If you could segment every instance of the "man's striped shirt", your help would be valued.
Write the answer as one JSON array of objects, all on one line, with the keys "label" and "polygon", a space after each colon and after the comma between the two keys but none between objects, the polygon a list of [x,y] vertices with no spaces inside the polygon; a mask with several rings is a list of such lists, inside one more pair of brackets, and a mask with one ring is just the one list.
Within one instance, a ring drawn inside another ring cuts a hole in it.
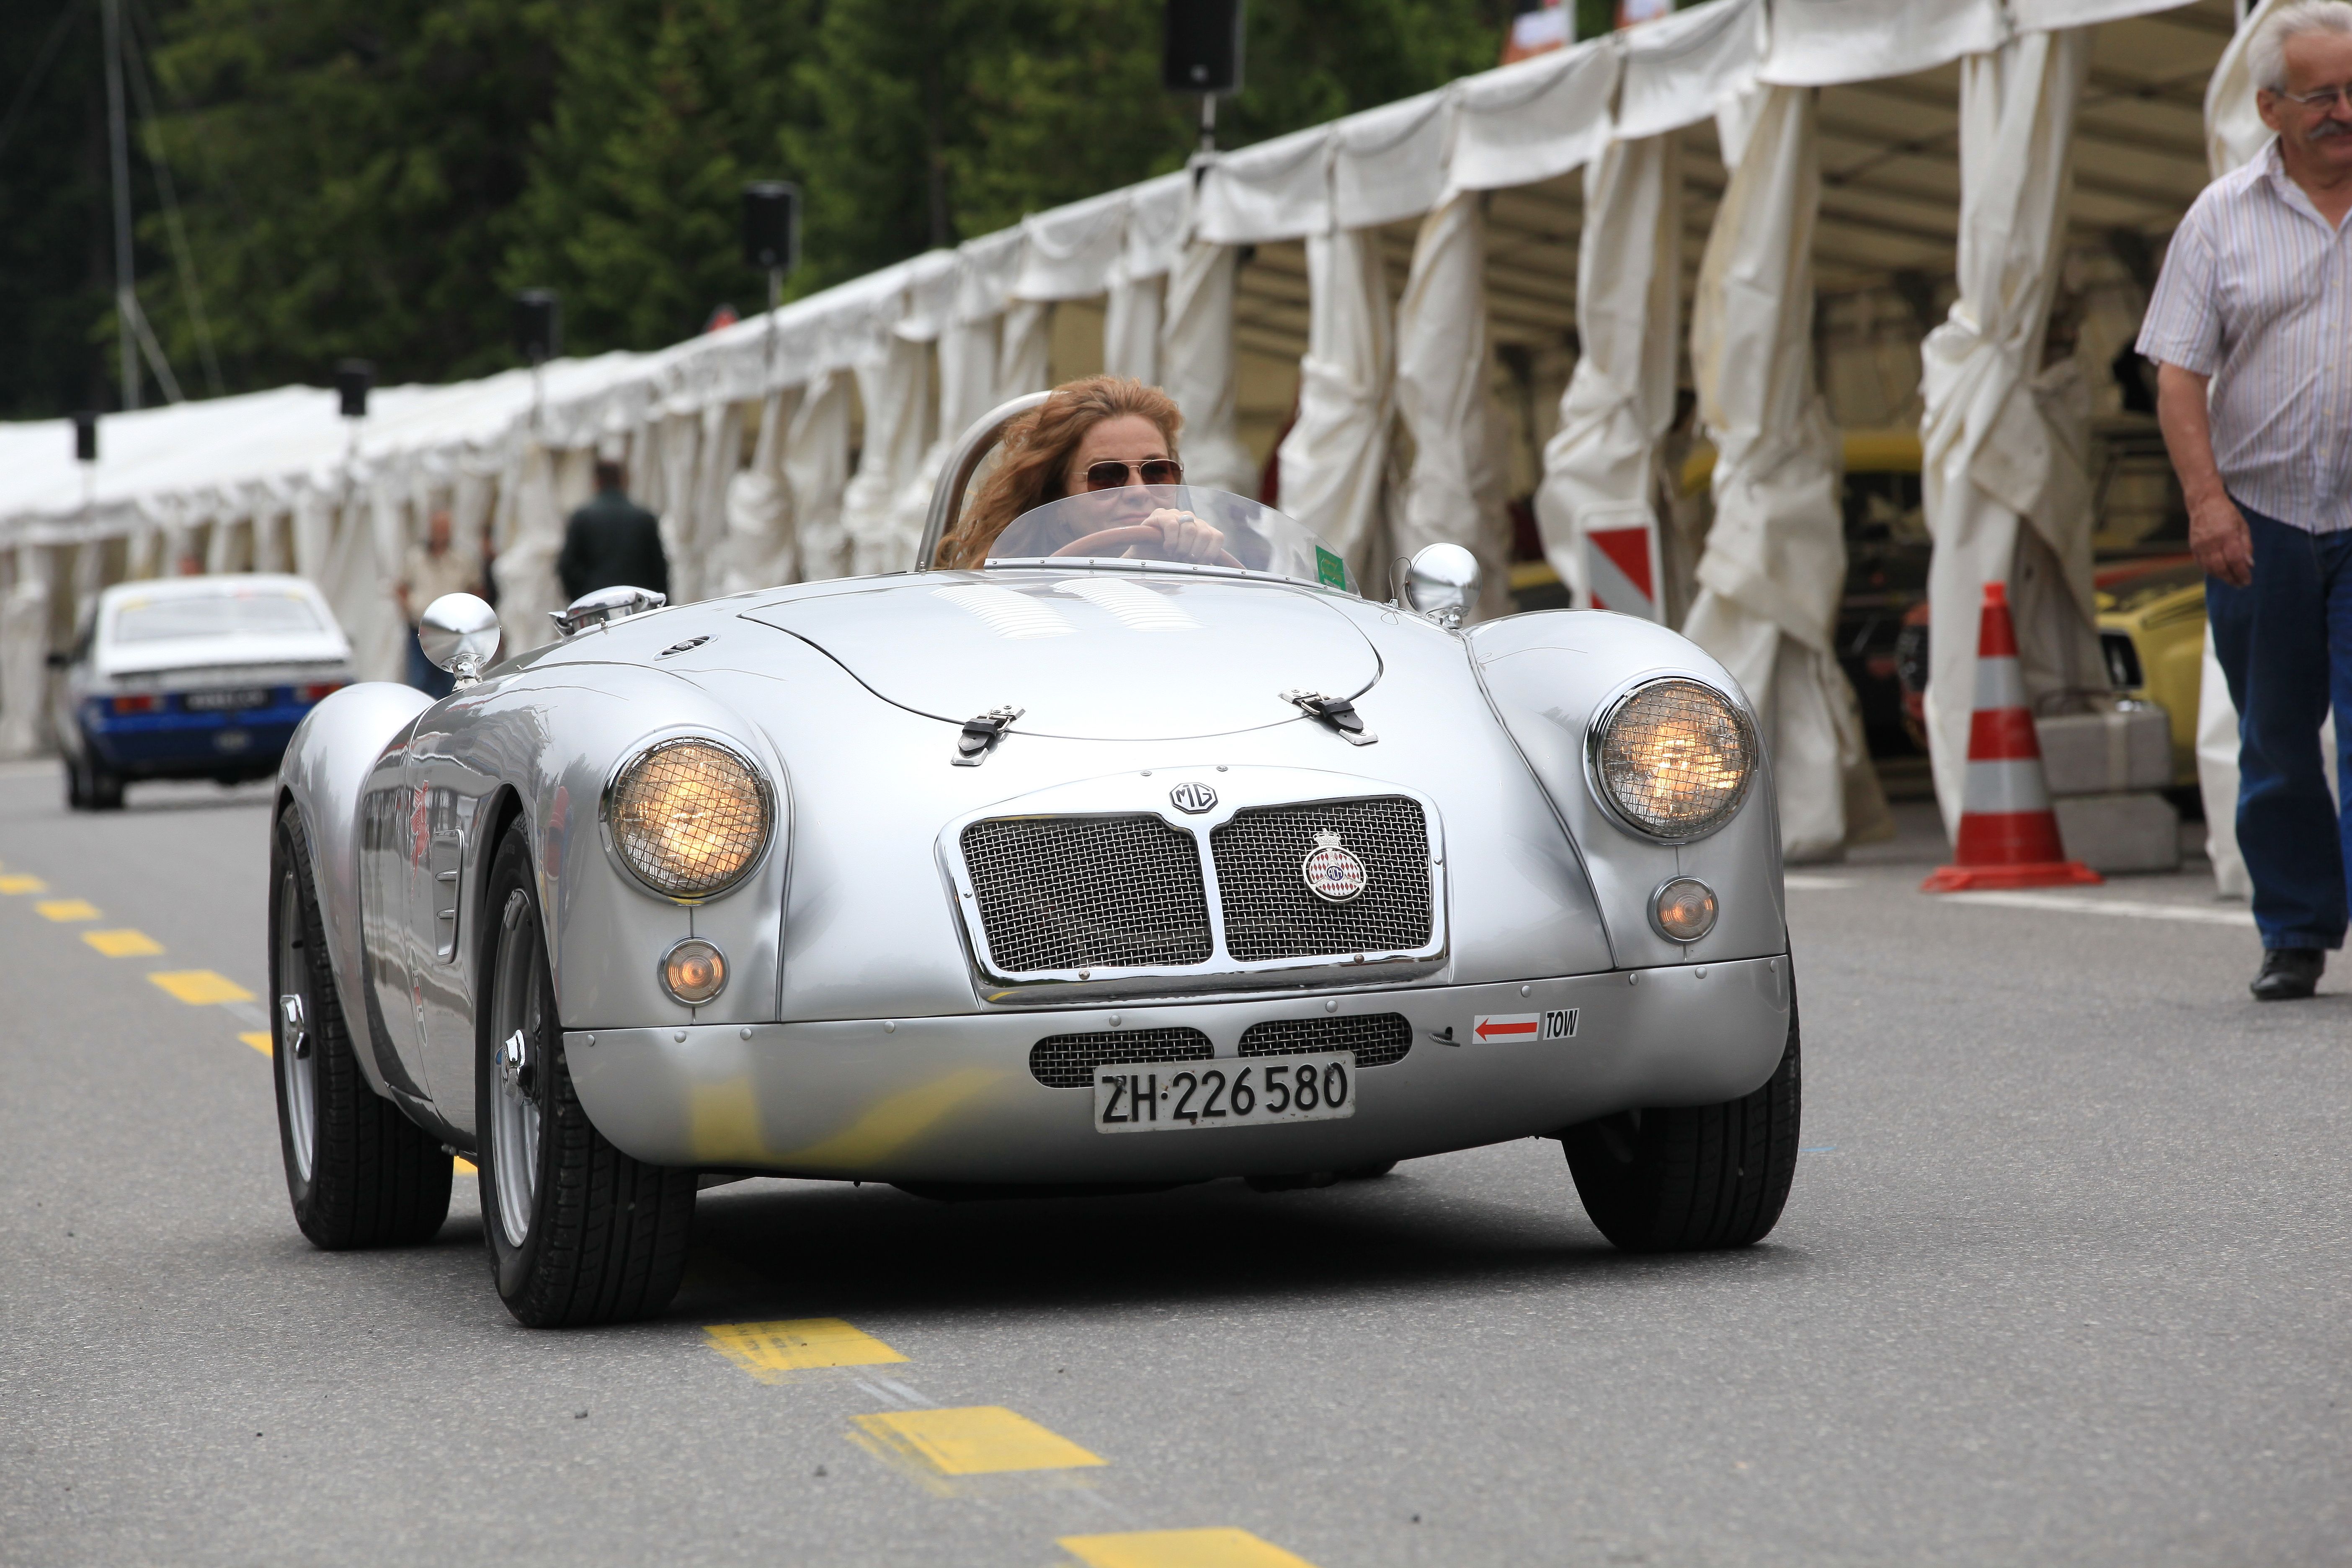
[{"label": "man's striped shirt", "polygon": [[2213,454],[2228,490],[2237,501],[2273,519],[2315,532],[2352,529],[2352,216],[2332,227],[2286,172],[2275,141],[2260,156],[2207,186],[2174,233],[2137,342],[2143,356],[2211,377],[2210,416]]}]

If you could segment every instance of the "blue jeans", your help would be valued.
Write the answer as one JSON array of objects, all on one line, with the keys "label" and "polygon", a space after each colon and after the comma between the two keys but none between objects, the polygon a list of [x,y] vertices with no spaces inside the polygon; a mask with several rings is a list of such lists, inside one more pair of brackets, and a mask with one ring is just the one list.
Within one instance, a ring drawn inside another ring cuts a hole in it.
[{"label": "blue jeans", "polygon": [[[2238,841],[2253,884],[2252,911],[2265,948],[2339,949],[2347,931],[2347,863],[2352,861],[2352,531],[2314,534],[2240,506],[2252,537],[2253,581],[2243,589],[2208,576],[2205,595],[2218,658],[2241,719],[2240,788],[2236,821]],[[2333,702],[2342,803],[2329,799],[2317,732]]]},{"label": "blue jeans", "polygon": [[425,656],[417,632],[413,627],[407,648],[407,684],[436,700],[450,694],[454,689],[454,677],[436,666]]}]

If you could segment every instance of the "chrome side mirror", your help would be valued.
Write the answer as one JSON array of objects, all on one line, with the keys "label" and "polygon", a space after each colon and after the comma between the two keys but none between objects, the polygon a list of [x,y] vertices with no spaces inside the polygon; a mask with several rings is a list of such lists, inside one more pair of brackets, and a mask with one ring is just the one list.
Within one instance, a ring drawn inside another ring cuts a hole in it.
[{"label": "chrome side mirror", "polygon": [[1425,546],[1410,558],[1402,590],[1407,607],[1447,629],[1457,629],[1478,597],[1481,575],[1478,562],[1470,551],[1456,543],[1440,542]]},{"label": "chrome side mirror", "polygon": [[452,674],[459,688],[473,684],[498,652],[501,635],[496,612],[486,601],[471,594],[457,593],[443,595],[427,605],[417,627],[422,650],[432,664]]},{"label": "chrome side mirror", "polygon": [[562,611],[549,613],[560,635],[568,638],[585,627],[661,607],[667,604],[666,594],[631,585],[615,585],[582,595]]}]

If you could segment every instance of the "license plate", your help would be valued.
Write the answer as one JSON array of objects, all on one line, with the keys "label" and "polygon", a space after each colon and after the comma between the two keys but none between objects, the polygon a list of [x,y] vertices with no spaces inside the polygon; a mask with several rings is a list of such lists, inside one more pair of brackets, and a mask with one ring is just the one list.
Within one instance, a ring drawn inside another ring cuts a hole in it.
[{"label": "license plate", "polygon": [[1351,1052],[1339,1052],[1208,1061],[1108,1065],[1095,1070],[1097,1128],[1106,1133],[1192,1130],[1345,1118],[1355,1114],[1355,1062]]},{"label": "license plate", "polygon": [[272,695],[266,688],[242,689],[188,692],[183,699],[184,708],[191,711],[224,711],[265,707]]}]

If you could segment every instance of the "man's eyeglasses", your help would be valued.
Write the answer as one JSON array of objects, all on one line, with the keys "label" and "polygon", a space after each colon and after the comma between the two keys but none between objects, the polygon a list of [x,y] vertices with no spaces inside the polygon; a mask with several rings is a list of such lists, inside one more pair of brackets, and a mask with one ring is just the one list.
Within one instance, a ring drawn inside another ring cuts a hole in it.
[{"label": "man's eyeglasses", "polygon": [[1106,459],[1090,465],[1085,471],[1086,487],[1091,491],[1119,488],[1128,484],[1130,471],[1138,474],[1142,484],[1149,486],[1176,485],[1182,483],[1184,471],[1181,463],[1171,458],[1156,458],[1135,463]]},{"label": "man's eyeglasses", "polygon": [[2352,102],[2352,83],[2320,89],[2309,93],[2290,93],[2273,89],[2279,98],[2310,109],[2331,110],[2340,101]]}]

